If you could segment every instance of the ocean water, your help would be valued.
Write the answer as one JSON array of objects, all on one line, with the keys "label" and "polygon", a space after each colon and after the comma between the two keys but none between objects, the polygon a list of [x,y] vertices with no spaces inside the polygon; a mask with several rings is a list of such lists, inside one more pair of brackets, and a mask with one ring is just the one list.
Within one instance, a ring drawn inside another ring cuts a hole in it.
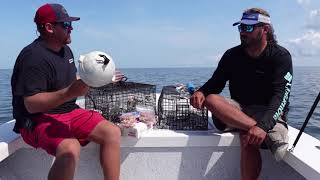
[{"label": "ocean water", "polygon": [[[320,90],[320,67],[294,67],[294,76],[290,100],[290,107],[288,123],[294,127],[300,129],[314,101]],[[127,76],[129,81],[153,84],[157,86],[157,92],[161,92],[162,87],[168,85],[173,85],[179,83],[185,84],[191,82],[195,84],[195,86],[200,86],[210,78],[215,68],[131,68],[129,69],[120,69]],[[10,81],[12,70],[4,69],[0,69],[0,124],[13,119],[12,115],[11,98],[11,90]],[[320,107],[318,105],[305,130],[305,132],[319,139],[320,139]],[[229,97],[229,93],[226,87],[222,94]]]}]

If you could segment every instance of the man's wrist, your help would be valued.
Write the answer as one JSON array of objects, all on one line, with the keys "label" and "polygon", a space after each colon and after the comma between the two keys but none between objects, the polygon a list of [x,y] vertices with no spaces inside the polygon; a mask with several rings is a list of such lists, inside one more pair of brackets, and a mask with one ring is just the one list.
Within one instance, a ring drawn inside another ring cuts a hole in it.
[{"label": "man's wrist", "polygon": [[205,97],[206,97],[205,93],[200,89],[199,88],[196,92],[195,90],[195,93],[200,93]]},{"label": "man's wrist", "polygon": [[262,124],[258,123],[254,126],[258,127],[263,130],[264,130],[267,134],[269,130],[270,129],[266,127]]}]

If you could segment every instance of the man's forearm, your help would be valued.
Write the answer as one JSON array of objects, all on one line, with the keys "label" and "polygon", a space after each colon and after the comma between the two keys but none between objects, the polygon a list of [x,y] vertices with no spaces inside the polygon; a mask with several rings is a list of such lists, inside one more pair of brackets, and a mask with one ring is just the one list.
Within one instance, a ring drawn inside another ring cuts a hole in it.
[{"label": "man's forearm", "polygon": [[54,92],[48,92],[38,93],[32,96],[25,97],[24,99],[24,103],[28,112],[31,113],[46,112],[50,110],[51,109],[55,108],[64,103],[76,97],[67,96],[66,89],[62,89]]}]

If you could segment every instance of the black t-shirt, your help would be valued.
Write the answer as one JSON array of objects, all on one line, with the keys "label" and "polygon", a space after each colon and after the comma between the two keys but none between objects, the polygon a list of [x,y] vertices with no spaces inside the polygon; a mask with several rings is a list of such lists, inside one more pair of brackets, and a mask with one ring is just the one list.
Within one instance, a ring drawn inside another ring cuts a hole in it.
[{"label": "black t-shirt", "polygon": [[262,119],[258,123],[257,125],[266,131],[272,129],[279,117],[286,120],[287,116],[292,78],[292,61],[290,53],[284,48],[276,44],[272,45],[268,44],[267,46],[259,57],[255,58],[250,57],[240,45],[230,49],[225,52],[212,76],[199,90],[203,92],[205,96],[212,94],[219,94],[225,86],[227,81],[229,81],[229,87],[231,98],[237,101],[243,106],[259,105],[266,106],[268,109]]},{"label": "black t-shirt", "polygon": [[[64,46],[59,52],[55,52],[47,48],[46,42],[43,39],[39,38],[33,42],[21,51],[16,61],[11,79],[12,93],[13,117],[17,120],[13,131],[19,133],[19,129],[25,127],[27,118],[31,117],[36,114],[30,114],[26,109],[23,98],[26,96],[31,96],[43,92],[52,92],[68,87],[76,78],[76,69],[72,52],[68,46]],[[46,112],[47,113],[64,113],[69,112],[78,107],[75,103],[76,99],[74,99]]]}]

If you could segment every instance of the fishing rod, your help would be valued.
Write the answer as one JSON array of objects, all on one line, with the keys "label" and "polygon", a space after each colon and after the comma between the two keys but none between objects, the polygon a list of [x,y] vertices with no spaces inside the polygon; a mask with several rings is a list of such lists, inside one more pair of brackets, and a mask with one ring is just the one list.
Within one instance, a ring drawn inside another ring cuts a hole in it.
[{"label": "fishing rod", "polygon": [[292,147],[292,148],[288,151],[293,152],[294,149],[302,134],[312,115],[315,109],[316,108],[318,103],[320,99],[320,91],[312,106],[307,116],[301,129],[300,130],[300,131],[295,140]]}]

